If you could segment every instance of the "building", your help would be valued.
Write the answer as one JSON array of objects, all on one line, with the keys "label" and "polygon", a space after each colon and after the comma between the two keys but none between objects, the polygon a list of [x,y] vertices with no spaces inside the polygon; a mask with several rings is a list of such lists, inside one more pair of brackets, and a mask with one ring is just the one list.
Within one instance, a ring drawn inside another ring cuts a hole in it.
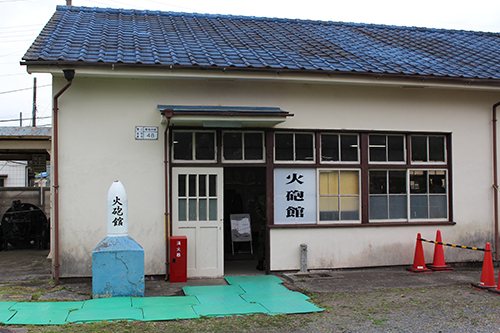
[{"label": "building", "polygon": [[0,161],[0,187],[20,187],[27,186],[28,182],[28,166],[27,162],[23,161]]},{"label": "building", "polygon": [[[439,228],[446,242],[482,247],[491,241],[498,261],[498,219],[496,183],[496,104],[500,99],[500,34],[489,33],[332,22],[60,6],[23,58],[29,72],[52,73],[54,94],[54,126],[51,183],[54,187],[53,241],[55,277],[91,276],[91,249],[106,236],[106,194],[111,183],[119,178],[127,189],[129,206],[129,234],[145,249],[146,275],[166,274],[168,234],[188,236],[188,276],[222,276],[225,272],[224,253],[230,249],[230,213],[250,213],[254,233],[260,228],[254,202],[264,193],[266,205],[266,262],[268,271],[298,270],[300,266],[300,244],[308,244],[308,269],[408,265],[412,263],[417,232],[432,240]],[[482,260],[481,252],[445,248],[447,262]],[[428,258],[432,255],[433,246],[424,246]]]},{"label": "building", "polygon": [[5,126],[0,128],[0,218],[10,208],[14,200],[20,200],[24,203],[30,203],[39,207],[48,215],[50,212],[50,195],[45,180],[42,184],[37,180],[36,173],[41,174],[46,174],[50,169],[47,163],[50,159],[51,137],[51,127],[11,127]]},{"label": "building", "polygon": [[[34,185],[35,172],[46,172],[46,162],[51,158],[49,154],[51,145],[50,143],[51,131],[50,127],[6,127],[0,127],[0,187],[26,187]],[[28,165],[33,170],[31,175],[29,174]]]}]

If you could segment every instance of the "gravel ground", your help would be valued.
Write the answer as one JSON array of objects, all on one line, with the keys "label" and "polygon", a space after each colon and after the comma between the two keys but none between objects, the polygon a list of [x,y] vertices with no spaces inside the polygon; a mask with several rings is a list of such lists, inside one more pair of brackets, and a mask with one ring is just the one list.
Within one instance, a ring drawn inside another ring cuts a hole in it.
[{"label": "gravel ground", "polygon": [[294,332],[500,332],[500,295],[483,291],[474,290],[468,284],[448,287],[390,289],[358,292],[320,293],[310,293],[316,304],[324,308],[324,312],[311,316],[311,320],[305,327],[297,328]]},{"label": "gravel ground", "polygon": [[472,289],[469,284],[464,284],[449,286],[368,290],[361,291],[323,292],[311,292],[291,283],[284,283],[290,289],[300,291],[310,296],[312,301],[325,310],[318,313],[273,316],[260,314],[247,316],[237,316],[158,322],[117,322],[82,324],[71,324],[59,326],[5,326],[0,328],[6,329],[21,328],[29,332],[194,332],[370,332],[500,332],[500,296],[489,292]]},{"label": "gravel ground", "polygon": [[[401,267],[383,269],[347,270],[333,271],[341,278],[283,283],[290,289],[307,294],[315,304],[326,310],[321,312],[291,315],[257,315],[158,322],[117,322],[44,326],[0,326],[0,332],[75,332],[215,332],[406,332],[500,332],[500,295],[470,288],[470,282],[478,282],[481,275],[481,265],[469,267],[455,267],[454,271],[425,274],[411,274]],[[50,279],[50,266],[45,258],[47,253],[11,251],[0,253],[0,298],[6,294],[27,294],[33,297],[33,302],[57,297],[61,300],[89,298],[91,290],[90,279],[66,281],[55,287]],[[147,296],[161,296],[180,295],[183,284],[173,284],[161,280],[147,279],[146,284]],[[210,280],[191,280],[189,285],[218,285],[220,281]],[[499,270],[495,268],[494,277],[500,277]]]}]

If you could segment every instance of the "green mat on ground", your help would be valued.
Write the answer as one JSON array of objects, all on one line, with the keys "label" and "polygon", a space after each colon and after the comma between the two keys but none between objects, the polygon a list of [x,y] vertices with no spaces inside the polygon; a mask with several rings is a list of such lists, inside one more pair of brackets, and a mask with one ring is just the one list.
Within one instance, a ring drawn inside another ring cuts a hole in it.
[{"label": "green mat on ground", "polygon": [[264,282],[260,283],[242,283],[238,285],[246,292],[244,293],[275,293],[288,292],[290,291],[286,287],[281,284],[275,283]]},{"label": "green mat on ground", "polygon": [[232,294],[211,294],[209,295],[197,295],[196,297],[200,303],[201,305],[214,304],[214,305],[221,304],[229,304],[235,306],[243,305],[243,304],[247,303],[240,295]]},{"label": "green mat on ground", "polygon": [[143,317],[142,321],[158,321],[169,320],[186,319],[190,319],[199,318],[199,315],[195,311],[192,306],[169,306],[161,308],[151,307],[142,308],[143,312]]},{"label": "green mat on ground", "polygon": [[0,323],[6,323],[12,316],[16,314],[16,313],[17,312],[13,311],[8,310],[14,305],[18,303],[16,302],[2,302],[4,301],[0,302]]},{"label": "green mat on ground", "polygon": [[278,300],[282,301],[291,300],[308,300],[309,297],[299,292],[287,291],[288,292],[266,293],[246,293],[241,296],[245,301],[255,303],[272,300]]},{"label": "green mat on ground", "polygon": [[223,285],[221,286],[203,286],[183,287],[183,291],[185,295],[189,296],[208,295],[217,295],[234,294],[239,295],[244,293],[244,290],[238,285]]},{"label": "green mat on ground", "polygon": [[19,302],[7,301],[0,301],[0,311],[8,310],[10,308],[14,305],[18,303]]},{"label": "green mat on ground", "polygon": [[270,300],[264,300],[259,303],[260,304],[267,309],[269,314],[291,314],[302,313],[317,312],[324,310],[320,308],[311,303],[306,300],[297,299],[279,300],[278,299],[274,300],[268,299]]},{"label": "green mat on ground", "polygon": [[74,323],[84,323],[106,321],[133,320],[143,320],[144,318],[142,309],[133,308],[127,309],[120,308],[116,309],[96,309],[89,307],[91,308],[82,309],[75,311],[70,312],[67,318],[67,322]]},{"label": "green mat on ground", "polygon": [[132,297],[111,297],[109,298],[100,298],[92,299],[84,301],[83,308],[91,307],[95,309],[121,308],[132,308]]},{"label": "green mat on ground", "polygon": [[132,308],[132,297],[114,297],[112,298],[104,298],[88,300],[83,302],[84,303],[81,309],[70,312],[67,318],[67,322],[77,323],[102,321],[104,320],[108,321],[127,320],[143,320],[144,318],[142,309]]},{"label": "green mat on ground", "polygon": [[245,301],[245,300],[239,296],[245,292],[237,285],[229,285],[227,286],[215,286],[192,290],[188,290],[188,292],[195,292],[198,300],[201,304],[193,306],[194,311],[201,316],[220,316],[239,315],[257,313],[267,313],[267,310],[259,304],[253,304]]},{"label": "green mat on ground", "polygon": [[190,306],[200,304],[197,298],[193,296],[171,296],[169,297],[155,297],[133,298],[132,301],[132,307],[137,308],[152,307],[152,306],[156,307],[169,306],[182,306],[186,305]]},{"label": "green mat on ground", "polygon": [[[239,315],[257,313],[267,313],[267,310],[259,304],[255,304],[247,302],[238,294],[234,293],[223,293],[217,294],[213,293],[209,294],[205,294],[196,296],[200,303],[200,304],[193,307],[194,311],[201,316],[218,316]],[[231,287],[230,285],[225,287]]]},{"label": "green mat on ground", "polygon": [[[266,313],[268,312],[264,307],[259,304],[250,303],[246,302],[240,298],[241,302],[234,299],[231,300],[231,302],[225,302],[221,303],[217,301],[212,302],[206,299],[200,300],[200,304],[193,306],[194,311],[201,316],[221,316],[240,315],[258,313]],[[202,296],[196,296],[199,297],[204,297]]]},{"label": "green mat on ground", "polygon": [[273,275],[257,275],[255,276],[231,276],[225,277],[225,279],[230,285],[234,285],[246,283],[278,283],[280,284],[284,282],[278,277]]},{"label": "green mat on ground", "polygon": [[240,296],[244,300],[251,303],[261,305],[266,309],[268,314],[282,314],[303,313],[324,311],[308,301],[309,297],[300,293],[291,291],[282,285],[282,280],[275,276],[269,275],[264,276],[258,276],[226,277],[226,281],[232,285],[238,285],[246,292]]},{"label": "green mat on ground", "polygon": [[80,309],[84,303],[80,301],[81,302],[20,302],[12,306],[11,309],[18,312],[7,322],[8,324],[37,325],[58,325],[67,324],[66,319],[70,311]]},{"label": "green mat on ground", "polygon": [[179,319],[188,319],[199,318],[192,306],[199,304],[199,302],[197,298],[193,296],[174,296],[172,297],[158,297],[136,298],[132,299],[132,303],[133,307],[142,309],[144,317],[142,320],[145,321],[172,320]]},{"label": "green mat on ground", "polygon": [[184,287],[183,291],[188,296],[156,297],[116,297],[95,299],[79,302],[0,302],[0,324],[39,325],[128,320],[153,321],[160,320],[190,319],[202,316],[219,316],[242,315],[257,313],[282,314],[302,313],[322,311],[322,309],[307,301],[308,297],[300,293],[291,291],[284,287],[280,278],[270,275],[262,276],[245,276],[225,277],[229,285],[219,286],[202,286]]}]

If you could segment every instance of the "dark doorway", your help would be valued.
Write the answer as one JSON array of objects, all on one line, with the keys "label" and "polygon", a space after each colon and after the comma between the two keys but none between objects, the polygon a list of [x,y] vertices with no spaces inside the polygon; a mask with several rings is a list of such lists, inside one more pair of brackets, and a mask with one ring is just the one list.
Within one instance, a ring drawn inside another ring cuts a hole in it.
[{"label": "dark doorway", "polygon": [[[266,171],[265,167],[224,167],[224,239],[225,275],[262,274],[263,272],[256,269],[258,263],[259,239],[259,232],[262,222],[259,218],[256,212],[256,203],[259,196],[265,195],[266,191]],[[233,243],[231,231],[231,214],[249,214],[250,218],[250,224],[252,242],[237,242]]]}]

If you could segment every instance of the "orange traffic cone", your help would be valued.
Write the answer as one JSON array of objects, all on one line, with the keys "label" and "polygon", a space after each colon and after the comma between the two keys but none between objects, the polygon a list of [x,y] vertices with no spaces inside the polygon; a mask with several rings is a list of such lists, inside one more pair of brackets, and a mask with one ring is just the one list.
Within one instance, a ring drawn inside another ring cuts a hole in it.
[{"label": "orange traffic cone", "polygon": [[[435,247],[433,261],[432,265],[430,265],[427,267],[434,271],[450,270],[454,269],[450,266],[446,265],[444,257],[443,246],[442,244],[435,244]],[[440,230],[437,230],[436,238],[436,242],[438,243],[442,243],[441,233]]]},{"label": "orange traffic cone", "polygon": [[485,252],[482,269],[481,279],[479,283],[472,283],[471,286],[476,289],[481,290],[491,290],[496,287],[495,279],[494,275],[493,262],[491,253],[490,242],[486,243]]},{"label": "orange traffic cone", "polygon": [[488,290],[490,291],[499,295],[500,295],[500,272],[499,270],[499,275],[497,288],[496,288],[492,290]]},{"label": "orange traffic cone", "polygon": [[415,273],[426,273],[433,272],[427,268],[425,264],[425,262],[421,238],[421,234],[419,232],[417,235],[417,240],[416,244],[414,260],[413,267],[411,268],[407,268],[408,271]]}]

